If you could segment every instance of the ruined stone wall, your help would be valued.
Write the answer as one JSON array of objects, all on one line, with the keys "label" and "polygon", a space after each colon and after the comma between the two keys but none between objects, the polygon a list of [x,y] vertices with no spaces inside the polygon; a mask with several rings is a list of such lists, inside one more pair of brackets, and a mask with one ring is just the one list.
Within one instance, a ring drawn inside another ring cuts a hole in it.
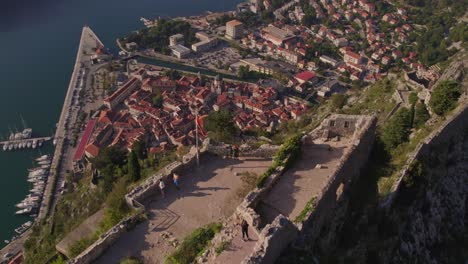
[{"label": "ruined stone wall", "polygon": [[109,247],[118,240],[121,235],[138,222],[142,212],[141,210],[140,212],[119,222],[119,223],[105,233],[95,242],[79,255],[73,259],[72,258],[67,264],[85,264],[92,263],[96,259]]},{"label": "ruined stone wall", "polygon": [[[223,230],[214,237],[212,246],[198,259],[198,263],[207,263],[216,258],[215,248],[223,242],[232,239],[232,231],[229,226],[234,222],[239,222],[239,219],[244,219],[253,227],[259,238],[251,254],[244,259],[243,263],[273,263],[285,248],[292,243],[303,240],[304,236],[310,235],[317,236],[323,223],[328,219],[336,216],[334,212],[342,202],[347,200],[347,193],[351,181],[356,180],[366,163],[374,142],[376,123],[376,117],[362,116],[332,115],[310,134],[302,138],[303,144],[310,144],[313,139],[323,137],[326,130],[326,137],[330,138],[330,128],[334,136],[353,136],[352,145],[344,155],[335,173],[321,192],[316,209],[307,215],[304,225],[292,223],[288,218],[280,214],[274,221],[260,229],[260,216],[254,209],[261,200],[265,197],[278,181],[285,171],[284,167],[279,167],[266,181],[262,188],[256,188],[248,194],[237,208],[235,213],[223,226]],[[337,194],[338,189],[344,182],[343,194]],[[330,126],[330,120],[335,120],[334,125]]]},{"label": "ruined stone wall", "polygon": [[[252,157],[267,158],[271,158],[275,155],[278,150],[280,146],[274,145],[264,144],[257,148],[252,148],[247,145],[241,145],[239,149],[239,157]],[[211,143],[207,145],[207,152],[220,156],[226,156],[230,155],[229,150],[229,145],[225,144],[211,144]]]},{"label": "ruined stone wall", "polygon": [[251,255],[247,256],[241,264],[265,264],[274,263],[281,253],[285,246],[292,242],[296,237],[298,231],[294,224],[290,222],[288,218],[280,214],[275,219],[272,223],[265,226],[262,231],[259,235],[259,238]]},{"label": "ruined stone wall", "polygon": [[[315,241],[319,236],[322,228],[325,223],[329,223],[329,227],[328,238],[320,238],[327,243],[331,243],[335,236],[335,231],[343,224],[343,220],[349,200],[351,183],[357,180],[365,166],[372,149],[375,136],[376,122],[376,118],[368,118],[356,120],[356,130],[353,136],[352,146],[342,156],[334,174],[330,178],[329,182],[321,191],[317,197],[315,209],[307,214],[303,223],[297,225],[301,232],[296,242],[296,246],[303,247],[303,241],[307,240],[307,246],[312,247]],[[350,119],[340,119],[344,121]]]}]

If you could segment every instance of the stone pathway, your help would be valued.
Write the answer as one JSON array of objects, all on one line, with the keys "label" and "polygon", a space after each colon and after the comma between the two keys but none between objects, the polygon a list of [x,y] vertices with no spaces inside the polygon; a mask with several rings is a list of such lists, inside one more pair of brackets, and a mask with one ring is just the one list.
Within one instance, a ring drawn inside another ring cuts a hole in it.
[{"label": "stone pathway", "polygon": [[146,263],[153,264],[163,263],[166,256],[175,250],[175,246],[196,228],[212,222],[221,222],[232,214],[241,200],[240,196],[236,202],[235,193],[242,185],[240,173],[249,171],[259,174],[263,173],[271,163],[271,160],[251,159],[223,159],[213,156],[204,156],[201,161],[202,167],[181,173],[181,190],[177,191],[170,183],[166,183],[167,189],[166,197],[162,199],[158,193],[146,204],[149,214],[149,220],[137,226],[132,230],[125,234],[98,259],[95,263],[118,263],[123,258],[129,256],[135,256],[141,259]]}]

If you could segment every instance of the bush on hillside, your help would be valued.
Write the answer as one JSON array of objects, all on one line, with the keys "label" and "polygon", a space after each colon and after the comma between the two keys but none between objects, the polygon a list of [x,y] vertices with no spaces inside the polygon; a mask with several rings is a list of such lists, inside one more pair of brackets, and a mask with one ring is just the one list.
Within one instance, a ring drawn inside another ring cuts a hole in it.
[{"label": "bush on hillside", "polygon": [[408,140],[411,130],[411,124],[412,120],[411,111],[406,108],[402,108],[392,117],[384,127],[382,133],[382,137],[381,137],[387,151],[389,151],[393,149],[402,143],[406,142]]},{"label": "bush on hillside", "polygon": [[452,81],[442,81],[438,86],[433,89],[432,95],[429,104],[431,108],[436,114],[441,116],[445,114],[456,107],[456,103],[461,94],[459,83]]}]

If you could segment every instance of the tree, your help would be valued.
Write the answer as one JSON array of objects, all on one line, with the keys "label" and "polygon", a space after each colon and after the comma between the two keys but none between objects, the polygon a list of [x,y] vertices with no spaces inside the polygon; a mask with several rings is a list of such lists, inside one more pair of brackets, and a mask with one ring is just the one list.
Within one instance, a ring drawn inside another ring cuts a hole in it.
[{"label": "tree", "polygon": [[402,108],[393,116],[385,126],[382,132],[382,140],[388,152],[393,149],[402,143],[406,142],[408,140],[411,130],[411,121],[412,119],[410,110],[406,108]]},{"label": "tree", "polygon": [[163,75],[170,78],[171,80],[175,80],[180,78],[181,77],[180,72],[174,69],[168,69],[163,72]]},{"label": "tree", "polygon": [[161,93],[159,92],[157,92],[155,96],[152,97],[152,102],[154,107],[158,108],[162,108],[163,106],[163,97]]},{"label": "tree", "polygon": [[125,151],[122,150],[116,146],[110,146],[112,147],[107,147],[101,150],[99,154],[96,158],[92,160],[92,162],[97,169],[100,170],[108,166],[109,165],[117,166],[121,166],[126,163],[125,162],[126,155]]},{"label": "tree", "polygon": [[414,127],[418,128],[425,124],[426,122],[430,117],[430,115],[424,103],[420,103],[420,102],[416,104],[415,108],[414,123],[413,121]]},{"label": "tree", "polygon": [[205,127],[207,131],[211,132],[211,136],[216,139],[221,141],[230,142],[234,136],[237,131],[237,129],[234,123],[232,114],[226,110],[220,110],[222,111],[213,112],[209,115],[206,122]]},{"label": "tree", "polygon": [[107,198],[106,203],[107,207],[106,212],[106,220],[110,221],[109,225],[113,225],[122,219],[124,215],[128,212],[128,208],[125,200],[125,196],[127,192],[127,185],[126,178],[122,177],[113,185],[112,192],[110,192]]},{"label": "tree", "polygon": [[147,158],[147,153],[146,144],[144,141],[140,140],[136,142],[135,142],[132,148],[133,152],[135,153],[138,158],[138,159],[143,160]]},{"label": "tree", "polygon": [[445,115],[449,111],[455,108],[457,101],[461,94],[459,83],[452,81],[447,80],[441,82],[438,86],[434,88],[431,97],[429,105],[434,112],[438,115]]},{"label": "tree", "polygon": [[338,110],[342,108],[346,103],[347,99],[347,96],[344,94],[343,94],[336,93],[331,96],[331,103],[332,107],[334,110]]},{"label": "tree", "polygon": [[239,66],[238,70],[237,75],[239,79],[246,80],[249,76],[250,69],[248,65],[246,66],[243,65]]},{"label": "tree", "polygon": [[141,176],[140,165],[136,153],[132,150],[129,155],[128,162],[128,172],[131,180],[134,182],[139,180]]}]

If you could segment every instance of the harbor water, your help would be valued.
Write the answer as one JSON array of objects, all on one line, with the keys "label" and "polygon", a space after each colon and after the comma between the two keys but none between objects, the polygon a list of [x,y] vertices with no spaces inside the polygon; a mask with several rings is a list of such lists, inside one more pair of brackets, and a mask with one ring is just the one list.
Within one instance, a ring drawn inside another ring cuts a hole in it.
[{"label": "harbor water", "polygon": [[[0,95],[0,134],[4,140],[9,135],[9,127],[13,130],[23,130],[21,116],[26,122],[28,127],[32,127],[34,136],[50,136],[54,131],[61,109],[72,71],[81,31],[83,25],[89,25],[106,46],[116,51],[115,39],[141,27],[140,17],[169,17],[201,14],[205,11],[231,11],[240,0],[132,0],[84,0],[80,1],[66,0],[5,0],[0,7]],[[27,169],[33,167],[33,160],[43,154],[52,153],[53,147],[48,142],[42,149],[7,152],[0,151],[0,247],[4,247],[4,240],[9,239],[14,235],[14,229],[31,219],[26,216],[17,216],[13,213],[18,209],[14,206],[27,195],[31,185],[27,182]]]}]

